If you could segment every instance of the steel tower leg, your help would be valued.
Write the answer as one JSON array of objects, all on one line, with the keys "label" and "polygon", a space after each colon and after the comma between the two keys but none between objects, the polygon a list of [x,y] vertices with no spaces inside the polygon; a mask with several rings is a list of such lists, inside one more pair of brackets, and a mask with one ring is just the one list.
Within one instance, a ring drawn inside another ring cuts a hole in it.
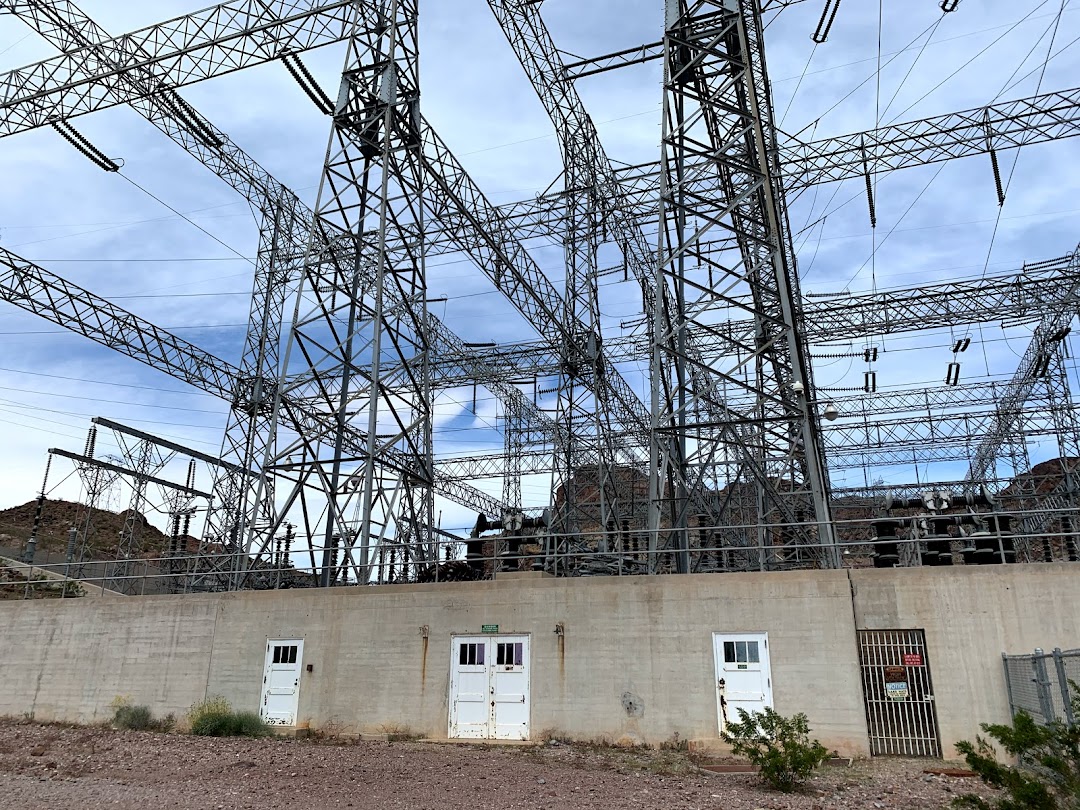
[{"label": "steel tower leg", "polygon": [[[332,549],[339,548],[360,582],[368,581],[373,548],[407,535],[417,558],[430,546],[434,507],[431,441],[431,396],[425,266],[426,190],[410,154],[420,150],[417,0],[381,0],[377,10],[386,24],[374,30],[358,30],[350,40],[316,211],[320,242],[313,235],[312,246],[352,240],[352,261],[342,261],[338,255],[317,262],[309,250],[277,395],[279,415],[284,395],[332,416],[333,429],[297,435],[268,455],[267,476],[277,469],[290,470],[294,489],[285,502],[303,506],[302,524],[312,545],[322,548],[321,585],[330,584]],[[364,455],[349,451],[347,436],[358,429],[367,437]]]},{"label": "steel tower leg", "polygon": [[[799,309],[799,294],[776,149],[776,135],[766,80],[759,5],[751,0],[665,0],[665,85],[661,186],[661,228],[657,270],[658,290],[671,279],[675,292],[671,342],[656,334],[657,353],[673,353],[674,394],[666,399],[654,390],[654,423],[661,426],[675,417],[678,459],[665,459],[654,431],[650,480],[654,497],[664,492],[666,470],[686,485],[674,492],[675,513],[671,521],[679,548],[685,548],[687,517],[694,503],[732,501],[732,490],[751,486],[759,492],[759,505],[750,522],[760,533],[760,546],[775,547],[768,557],[776,564],[839,566],[814,396]],[[722,389],[741,390],[757,401],[756,413],[740,427],[701,422],[684,342],[686,331],[721,332],[714,327],[740,310],[751,318],[753,332],[731,332],[706,369]],[[703,251],[704,236],[721,230],[735,237],[738,250]],[[741,445],[741,466],[735,476],[724,458],[732,444]],[[703,182],[719,182],[718,193],[703,193]],[[660,514],[654,510],[654,531],[660,530]]]}]

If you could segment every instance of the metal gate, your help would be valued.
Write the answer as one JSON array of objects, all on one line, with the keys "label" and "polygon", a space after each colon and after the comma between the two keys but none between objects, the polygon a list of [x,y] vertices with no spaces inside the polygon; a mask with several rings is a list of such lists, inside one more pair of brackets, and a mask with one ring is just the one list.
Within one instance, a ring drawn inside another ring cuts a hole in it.
[{"label": "metal gate", "polygon": [[872,755],[892,755],[941,758],[941,750],[932,685],[923,630],[867,630],[858,632],[861,669],[871,751]]}]

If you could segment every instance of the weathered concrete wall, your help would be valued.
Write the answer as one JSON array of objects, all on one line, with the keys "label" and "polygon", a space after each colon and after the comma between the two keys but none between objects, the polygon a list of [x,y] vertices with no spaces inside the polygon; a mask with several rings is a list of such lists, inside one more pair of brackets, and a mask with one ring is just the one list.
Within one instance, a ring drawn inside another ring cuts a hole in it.
[{"label": "weathered concrete wall", "polygon": [[[530,634],[532,646],[531,689],[533,735],[550,730],[581,738],[636,739],[656,743],[672,738],[706,739],[718,736],[712,633],[768,632],[774,697],[778,712],[807,712],[815,737],[847,754],[866,754],[867,744],[855,629],[925,629],[945,751],[982,721],[1008,718],[999,654],[1080,644],[1080,565],[942,569],[573,579],[502,580],[494,582],[91,600],[0,603],[0,680],[0,714],[86,721],[109,716],[108,703],[123,694],[159,713],[178,712],[210,693],[225,695],[237,708],[258,708],[266,638],[304,638],[305,646],[299,712],[299,724],[361,732],[397,725],[433,737],[446,737],[451,635],[478,633],[484,624],[498,624],[503,633]],[[628,691],[645,707],[642,716],[629,716],[621,698]]]},{"label": "weathered concrete wall", "polygon": [[953,757],[955,741],[972,738],[980,722],[1008,722],[1009,713],[1001,653],[1029,653],[1038,646],[1048,651],[1059,645],[1064,649],[1080,647],[1080,566],[1065,563],[1016,566],[993,566],[851,571],[858,629],[925,629],[928,655],[944,755]]},{"label": "weathered concrete wall", "polygon": [[149,706],[159,716],[172,712],[182,714],[192,703],[203,698],[214,635],[216,606],[207,599],[184,600],[175,598],[151,604],[142,600],[117,598],[103,599],[77,599],[4,602],[0,614],[0,684],[0,714],[18,716],[32,713],[37,719],[91,722],[112,716],[108,705],[118,697],[130,697],[135,703]]},{"label": "weathered concrete wall", "polygon": [[[796,574],[572,580],[551,579],[310,592],[243,594],[218,597],[220,614],[209,672],[208,693],[226,695],[236,706],[256,708],[266,637],[305,638],[304,663],[315,671],[303,674],[299,721],[368,731],[397,724],[436,738],[447,736],[449,663],[452,634],[477,634],[483,624],[498,624],[502,633],[530,634],[532,642],[531,689],[533,733],[550,730],[578,737],[663,741],[677,732],[682,739],[716,737],[717,724],[712,632],[769,632],[775,700],[780,712],[807,711],[820,738],[851,752],[866,751],[848,579],[842,572]],[[642,717],[628,715],[621,698],[629,691],[645,706]],[[559,622],[566,628],[563,637],[553,632]],[[426,644],[420,628],[429,628]]]}]

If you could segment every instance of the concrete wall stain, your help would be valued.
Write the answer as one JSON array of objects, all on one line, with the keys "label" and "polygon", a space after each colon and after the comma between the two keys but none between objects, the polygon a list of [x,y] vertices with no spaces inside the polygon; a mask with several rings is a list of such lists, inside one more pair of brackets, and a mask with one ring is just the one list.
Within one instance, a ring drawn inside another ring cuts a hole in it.
[{"label": "concrete wall stain", "polygon": [[645,710],[644,701],[637,695],[628,691],[622,694],[621,701],[624,709],[629,717],[640,718],[644,716]]},{"label": "concrete wall stain", "polygon": [[422,639],[422,650],[421,673],[421,694],[424,694],[426,687],[426,669],[429,645],[429,640],[425,627]]}]

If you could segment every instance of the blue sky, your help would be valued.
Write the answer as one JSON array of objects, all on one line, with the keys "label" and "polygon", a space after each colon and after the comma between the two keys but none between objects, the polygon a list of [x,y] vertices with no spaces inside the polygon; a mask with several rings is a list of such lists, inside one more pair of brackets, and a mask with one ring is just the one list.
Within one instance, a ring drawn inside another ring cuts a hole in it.
[{"label": "blue sky", "polygon": [[[236,363],[241,346],[258,228],[243,200],[131,110],[117,108],[78,118],[73,124],[107,155],[124,160],[123,177],[100,171],[48,128],[0,140],[0,244]],[[880,27],[877,3],[855,0],[843,4],[829,41],[816,47],[810,39],[822,2],[809,0],[781,14],[765,35],[777,113],[784,131],[823,138],[1032,94],[1073,87],[1080,72],[1080,4],[1065,3],[1050,62],[1041,70],[1061,0],[967,0],[943,19],[936,0],[885,1]],[[860,180],[822,187],[792,205],[804,292],[865,291],[991,273],[1069,252],[1076,246],[1078,140],[1029,147],[1001,157],[1011,187],[1000,220],[988,158],[980,157],[885,175],[877,187],[878,229],[872,234]],[[0,310],[0,487],[0,507],[28,501],[40,487],[47,447],[81,450],[90,416],[102,415],[214,452],[220,445],[226,410],[222,402],[5,304]],[[495,203],[528,198],[549,187],[560,172],[559,152],[549,123],[484,0],[422,2],[423,111]],[[181,94],[300,196],[314,202],[329,126],[279,63],[187,87]],[[659,158],[660,67],[653,63],[582,80],[578,86],[612,159],[631,164]],[[543,16],[565,51],[585,57],[654,41],[661,37],[662,9],[656,0],[546,0]],[[448,296],[434,311],[467,340],[509,341],[528,336],[519,319],[475,267],[453,256],[434,259],[429,273],[431,297]],[[885,354],[878,366],[880,386],[939,384],[950,356],[950,334],[936,333],[879,342]],[[441,452],[492,451],[501,447],[495,402],[482,393],[474,415],[470,392],[456,391],[439,400]],[[1031,330],[995,325],[974,332],[964,377],[1008,378]],[[202,6],[198,3],[83,0],[81,8],[116,35]],[[0,16],[0,70],[10,70],[55,53],[18,20]],[[634,311],[633,285],[614,284],[602,292],[602,310],[613,335]],[[334,95],[343,53],[331,46],[303,57],[322,85]],[[862,369],[846,361],[819,364],[816,377],[821,386],[849,386]],[[563,277],[561,249],[534,243],[532,255],[557,284]],[[472,517],[447,505],[443,525],[462,529]],[[527,503],[543,503],[545,483],[528,481]],[[186,215],[198,229],[152,198],[134,183]],[[862,474],[846,473],[835,480],[858,484]],[[71,471],[58,462],[51,485]],[[76,496],[70,481],[53,494]],[[879,27],[882,68],[878,79]]]}]

